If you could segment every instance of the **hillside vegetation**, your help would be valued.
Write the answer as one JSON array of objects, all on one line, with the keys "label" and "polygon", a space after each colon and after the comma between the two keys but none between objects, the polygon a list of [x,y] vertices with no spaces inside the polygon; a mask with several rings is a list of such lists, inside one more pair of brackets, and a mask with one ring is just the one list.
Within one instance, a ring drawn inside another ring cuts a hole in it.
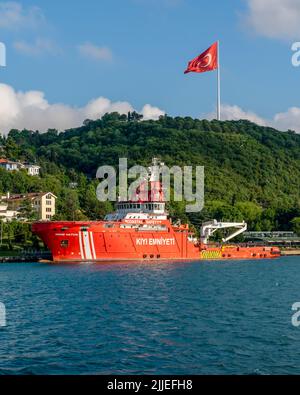
[{"label": "hillside vegetation", "polygon": [[[9,159],[21,159],[39,163],[42,167],[42,175],[41,179],[29,177],[23,173],[10,174],[0,171],[0,191],[23,192],[27,191],[50,190],[59,196],[58,218],[75,219],[82,217],[94,219],[99,218],[107,211],[111,209],[111,205],[98,203],[95,196],[95,189],[97,185],[95,178],[97,168],[101,165],[113,165],[117,167],[119,158],[127,157],[130,165],[139,164],[148,166],[153,157],[160,157],[168,166],[201,165],[205,166],[205,209],[199,214],[190,215],[188,219],[197,226],[204,219],[247,220],[251,229],[260,230],[289,229],[297,230],[299,226],[300,208],[300,136],[291,131],[280,132],[271,128],[262,127],[247,121],[229,121],[223,122],[164,116],[157,121],[142,121],[115,113],[107,115],[96,121],[85,121],[83,126],[60,133],[55,130],[50,130],[46,133],[25,130],[21,131],[13,130],[2,141],[4,152]],[[186,219],[183,204],[175,203],[169,208],[173,215]],[[70,181],[79,183],[77,189],[69,189]]]}]

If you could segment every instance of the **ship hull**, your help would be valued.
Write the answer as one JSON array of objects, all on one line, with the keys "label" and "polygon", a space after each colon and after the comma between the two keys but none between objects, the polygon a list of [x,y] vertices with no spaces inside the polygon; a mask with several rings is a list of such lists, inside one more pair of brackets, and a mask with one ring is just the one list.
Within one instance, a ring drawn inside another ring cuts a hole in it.
[{"label": "ship hull", "polygon": [[161,261],[214,260],[265,259],[280,257],[280,249],[273,247],[252,247],[230,246],[214,247],[202,246],[190,238],[190,232],[186,229],[175,229],[166,221],[165,231],[143,231],[121,228],[120,223],[114,224],[108,224],[104,221],[98,222],[43,222],[33,223],[32,231],[40,237],[51,252],[54,262],[107,262],[150,261],[157,262]]}]

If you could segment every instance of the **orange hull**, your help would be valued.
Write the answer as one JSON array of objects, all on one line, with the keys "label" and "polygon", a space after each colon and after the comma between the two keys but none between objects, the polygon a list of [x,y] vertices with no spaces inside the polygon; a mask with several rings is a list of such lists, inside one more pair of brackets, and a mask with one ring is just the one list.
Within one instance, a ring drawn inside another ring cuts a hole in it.
[{"label": "orange hull", "polygon": [[[113,222],[102,221],[96,222],[38,222],[33,224],[32,229],[44,242],[52,253],[54,262],[78,262],[140,260],[199,260],[246,259],[266,259],[280,257],[280,252],[279,248],[263,247],[247,247],[229,246],[217,247],[201,246],[197,240],[193,237],[187,225],[179,226],[172,226],[169,220],[153,220],[133,221],[124,220]],[[133,222],[140,225],[134,229],[130,226]]]}]

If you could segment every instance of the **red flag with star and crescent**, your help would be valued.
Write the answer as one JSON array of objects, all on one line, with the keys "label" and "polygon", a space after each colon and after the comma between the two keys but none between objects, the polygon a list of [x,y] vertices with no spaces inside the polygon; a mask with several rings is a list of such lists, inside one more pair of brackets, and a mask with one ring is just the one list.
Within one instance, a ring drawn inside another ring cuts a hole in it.
[{"label": "red flag with star and crescent", "polygon": [[216,42],[204,52],[188,63],[188,67],[184,73],[186,74],[192,72],[201,73],[211,71],[218,69],[218,42]]}]

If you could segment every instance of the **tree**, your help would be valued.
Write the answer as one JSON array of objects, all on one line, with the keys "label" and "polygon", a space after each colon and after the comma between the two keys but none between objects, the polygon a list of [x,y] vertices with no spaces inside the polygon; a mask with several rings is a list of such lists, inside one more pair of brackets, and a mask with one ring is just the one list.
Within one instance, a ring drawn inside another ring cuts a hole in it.
[{"label": "tree", "polygon": [[59,220],[64,220],[73,221],[84,220],[88,218],[82,213],[80,206],[78,194],[77,191],[68,188],[64,188],[61,193],[60,199],[59,199],[57,207],[57,213],[54,219]]},{"label": "tree", "polygon": [[298,217],[294,218],[291,222],[292,227],[292,231],[296,233],[299,237],[300,235],[300,217]]},{"label": "tree", "polygon": [[11,160],[16,160],[18,157],[20,153],[20,151],[19,147],[14,140],[10,137],[9,136],[5,144],[4,151],[7,158]]},{"label": "tree", "polygon": [[27,219],[28,221],[32,221],[37,220],[37,213],[34,209],[32,205],[32,201],[29,199],[25,199],[27,200],[24,200],[19,210],[20,216],[21,217]]},{"label": "tree", "polygon": [[142,120],[143,119],[143,115],[139,114],[135,111],[131,112],[128,112],[128,118],[127,116],[128,122],[137,122]]},{"label": "tree", "polygon": [[263,210],[261,207],[256,204],[252,202],[239,202],[237,203],[236,204],[236,208],[241,212],[243,219],[248,225],[249,229],[258,230],[265,230],[263,229],[257,229],[261,227],[259,225],[261,221],[261,217]]},{"label": "tree", "polygon": [[92,220],[98,220],[103,219],[106,214],[111,211],[112,211],[112,205],[108,202],[100,202],[97,198],[96,194],[96,190],[93,184],[90,184],[87,188],[81,195],[81,206],[86,217]]}]

